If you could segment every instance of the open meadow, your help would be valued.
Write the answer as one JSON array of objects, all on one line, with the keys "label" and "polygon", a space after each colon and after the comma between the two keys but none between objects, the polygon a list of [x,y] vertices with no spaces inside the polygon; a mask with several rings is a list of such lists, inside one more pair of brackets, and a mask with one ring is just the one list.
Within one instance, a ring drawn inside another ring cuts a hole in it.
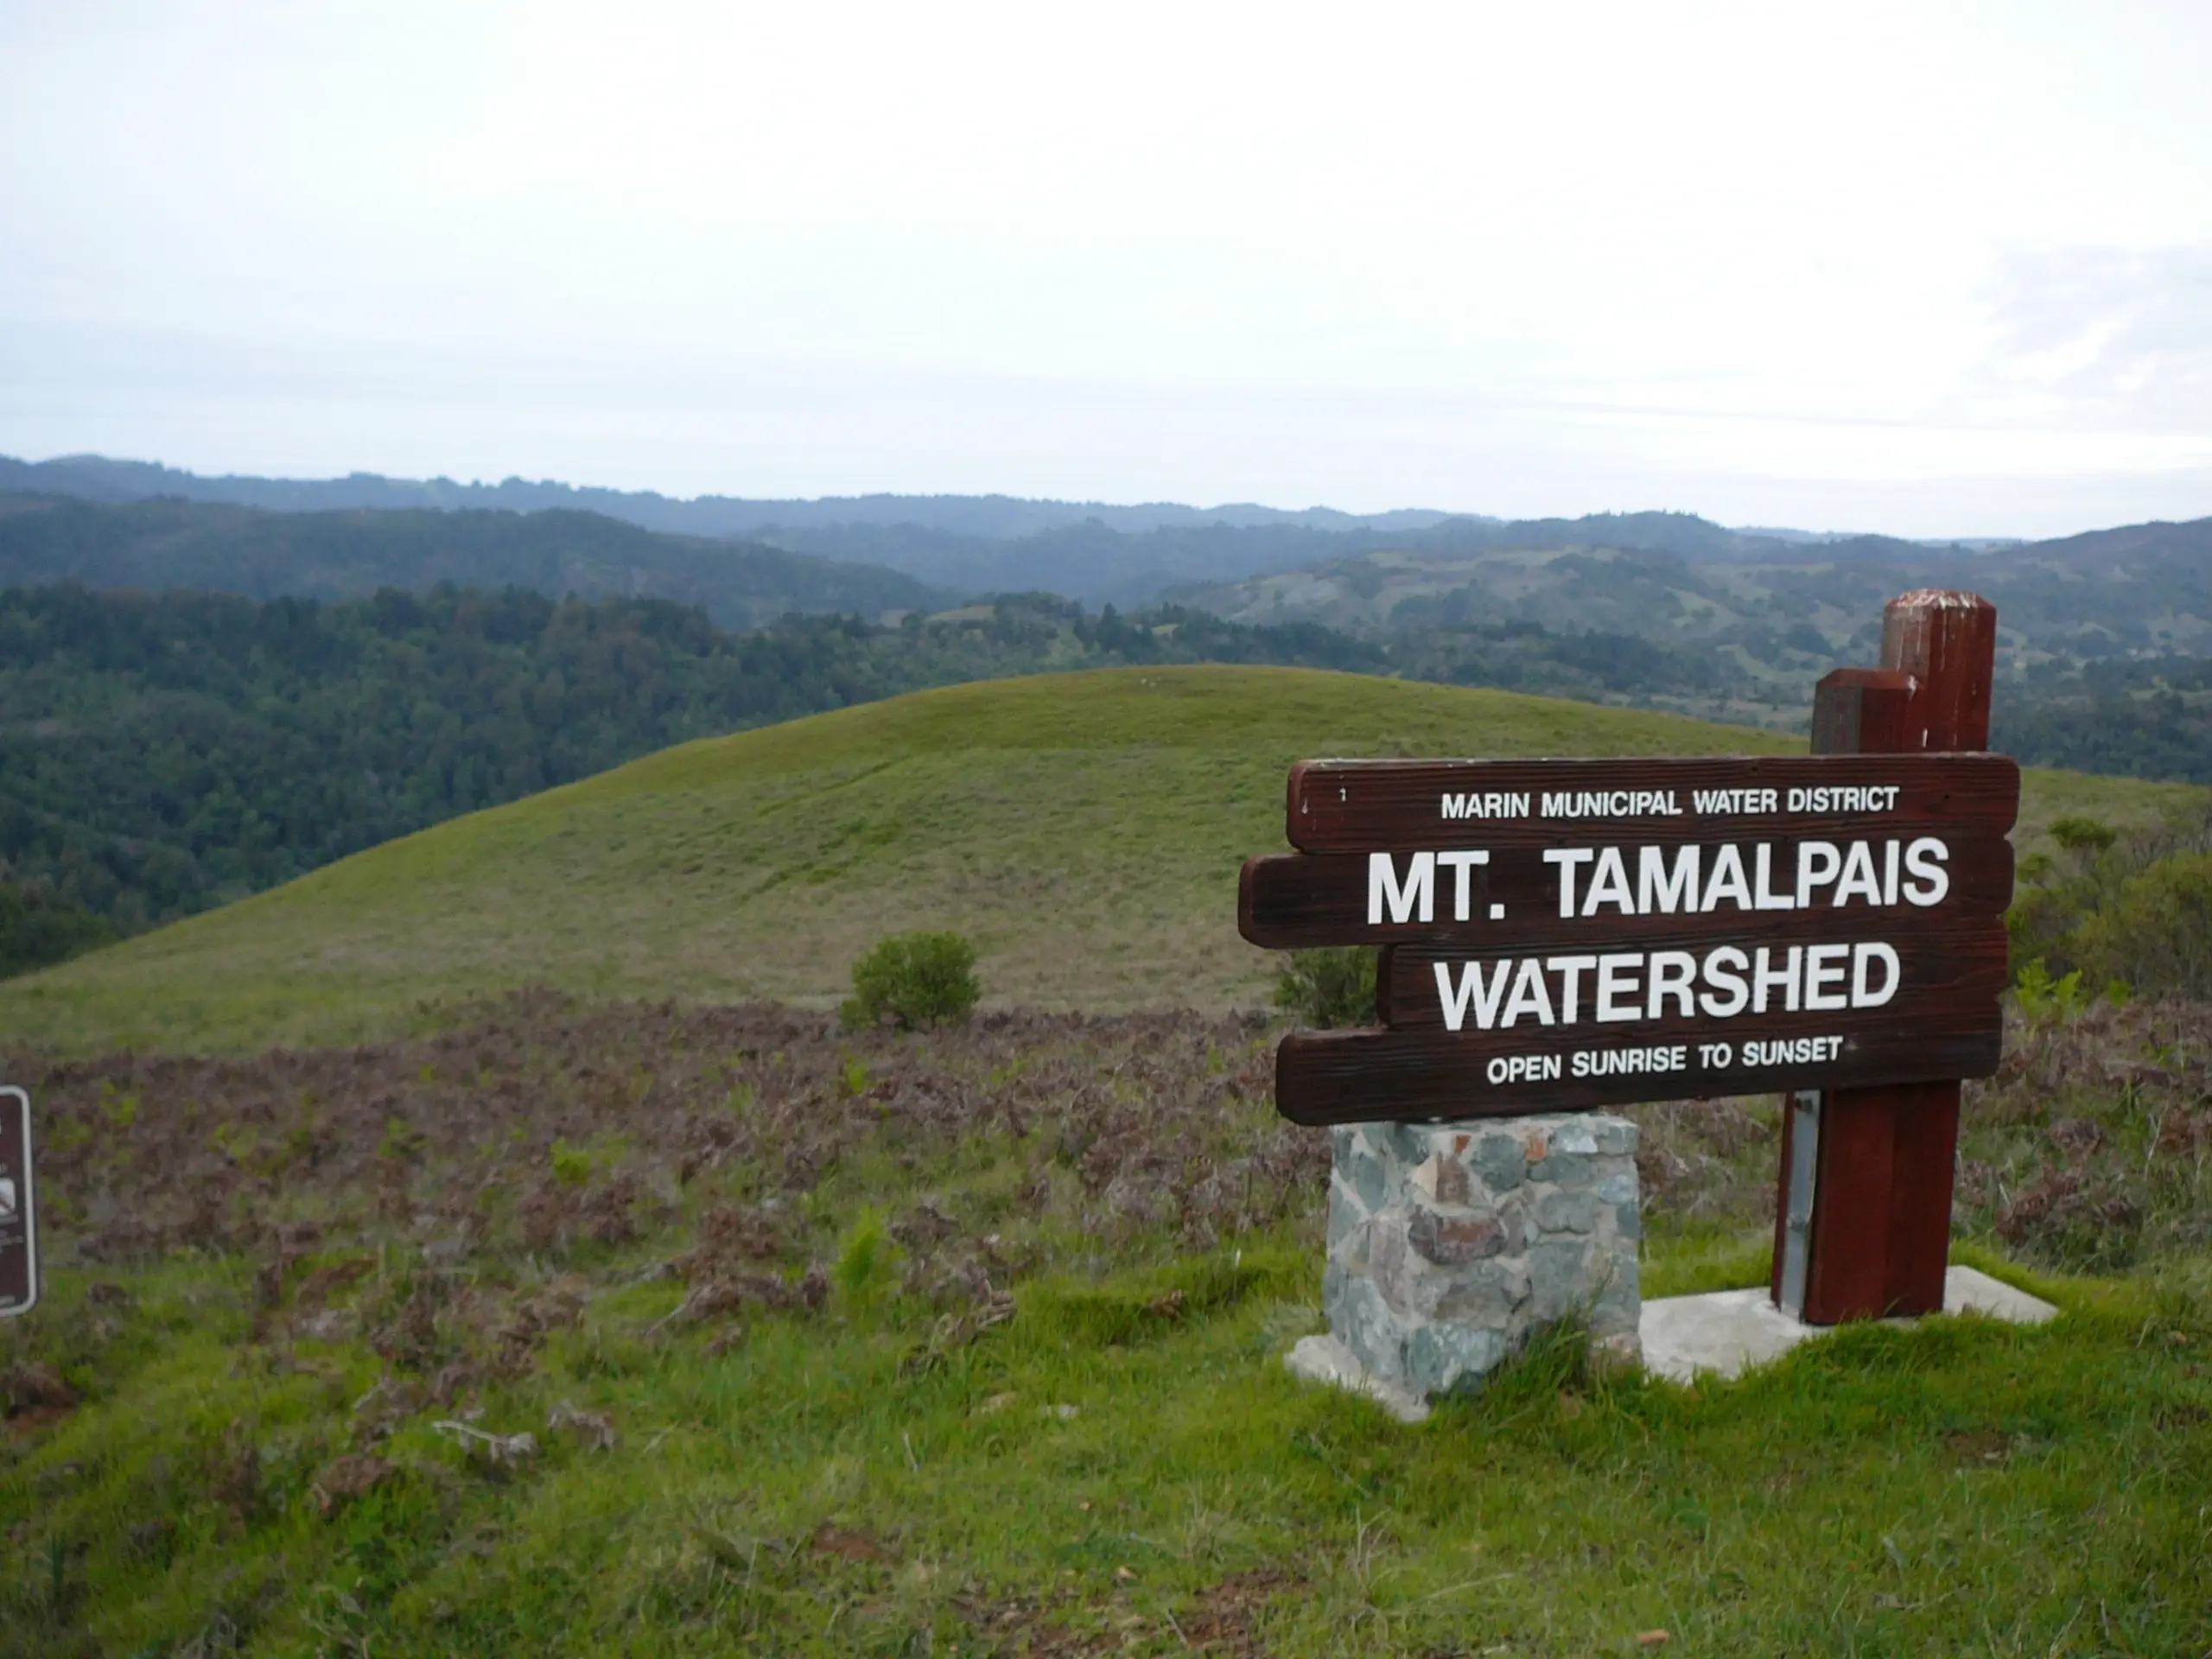
[{"label": "open meadow", "polygon": [[[0,1332],[0,1655],[588,1653],[1036,1654],[2203,1653],[2212,1644],[2212,1010],[2189,1000],[2043,995],[2012,1011],[2003,1071],[1967,1091],[1955,1251],[2062,1307],[2040,1328],[1965,1319],[1849,1329],[1732,1384],[1592,1373],[1570,1330],[1417,1427],[1287,1376],[1279,1356],[1319,1325],[1327,1139],[1274,1113],[1270,962],[1235,933],[1236,866],[1281,847],[1283,772],[1305,755],[1789,753],[1787,739],[1614,709],[1292,671],[1193,668],[967,685],[694,745],[365,853],[285,887],[0,988],[0,1070],[39,1104],[48,1300]],[[1761,1098],[1639,1107],[1647,1296],[1764,1281],[1777,1103]],[[831,1012],[855,956],[886,932],[957,927],[981,946],[984,1011],[937,1031],[843,1030]],[[2202,801],[2201,791],[2031,772],[2018,841],[2043,851],[2063,817],[2144,825]]]}]

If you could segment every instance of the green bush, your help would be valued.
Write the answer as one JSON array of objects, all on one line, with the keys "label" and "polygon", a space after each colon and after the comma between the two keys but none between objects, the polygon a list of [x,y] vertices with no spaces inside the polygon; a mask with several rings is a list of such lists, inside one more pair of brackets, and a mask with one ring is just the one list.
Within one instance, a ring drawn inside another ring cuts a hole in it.
[{"label": "green bush", "polygon": [[41,883],[16,881],[0,874],[0,979],[50,966],[114,941],[118,936],[105,920],[68,902]]},{"label": "green bush", "polygon": [[842,1015],[848,1027],[874,1026],[887,1020],[906,1031],[964,1019],[980,998],[981,986],[974,973],[976,949],[965,937],[949,931],[919,931],[885,938],[858,961],[851,970],[855,995],[842,1006]]},{"label": "green bush", "polygon": [[1303,1023],[1325,1029],[1372,1024],[1376,1018],[1377,953],[1370,947],[1342,946],[1291,951],[1278,975],[1275,995],[1276,1006],[1290,1012]]},{"label": "green bush", "polygon": [[2116,892],[2077,925],[2072,936],[2072,957],[2093,979],[2122,979],[2139,995],[2202,997],[2212,994],[2212,853],[2190,851],[2163,858],[2120,882]]},{"label": "green bush", "polygon": [[[2083,970],[2077,968],[2055,978],[2042,958],[2035,958],[2018,969],[2013,986],[2017,1002],[2030,1022],[2037,1026],[2062,1023],[2084,1012],[2096,1001],[2099,994],[2083,982]],[[2104,1000],[2115,1007],[2125,1006],[2132,989],[2123,979],[2108,979],[2101,994]]]},{"label": "green bush", "polygon": [[2118,838],[2117,830],[2097,820],[2081,816],[2069,815],[2055,819],[2050,825],[2050,834],[2066,851],[2080,855],[2093,855],[2112,849]]},{"label": "green bush", "polygon": [[579,1188],[588,1184],[594,1171],[594,1160],[586,1150],[570,1145],[565,1139],[556,1138],[550,1151],[550,1166],[556,1180],[564,1186]]},{"label": "green bush", "polygon": [[2050,825],[2060,854],[2033,853],[2019,861],[2015,899],[2005,918],[2016,982],[2029,979],[2039,961],[2053,990],[2075,972],[2085,987],[2120,982],[2139,995],[2199,996],[2212,990],[2212,815],[2201,810],[2177,815],[2164,824],[2120,832],[2090,818],[2067,816]]}]

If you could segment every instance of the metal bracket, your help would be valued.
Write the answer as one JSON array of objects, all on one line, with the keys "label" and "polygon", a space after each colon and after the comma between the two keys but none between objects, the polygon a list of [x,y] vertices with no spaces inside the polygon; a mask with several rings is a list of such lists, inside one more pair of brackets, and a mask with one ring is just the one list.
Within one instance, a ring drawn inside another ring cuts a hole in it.
[{"label": "metal bracket", "polygon": [[1793,1318],[1802,1318],[1809,1254],[1809,1236],[1815,1193],[1822,1096],[1807,1090],[1785,1096],[1785,1109],[1793,1114],[1790,1128],[1791,1161],[1788,1175],[1781,1268],[1777,1301],[1781,1310]]},{"label": "metal bracket", "polygon": [[0,1320],[28,1313],[38,1300],[41,1281],[38,1258],[29,1096],[22,1089],[0,1086]]}]

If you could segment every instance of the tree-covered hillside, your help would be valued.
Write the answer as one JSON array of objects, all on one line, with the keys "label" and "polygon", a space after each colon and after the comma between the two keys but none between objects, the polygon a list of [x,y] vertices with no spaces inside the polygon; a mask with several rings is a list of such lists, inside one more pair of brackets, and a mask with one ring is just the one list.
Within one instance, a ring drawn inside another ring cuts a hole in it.
[{"label": "tree-covered hillside", "polygon": [[1170,609],[1127,618],[1035,595],[886,626],[846,619],[792,617],[753,633],[722,631],[699,611],[655,600],[556,601],[518,588],[491,595],[449,588],[339,602],[98,593],[67,585],[0,592],[0,860],[129,931],[268,887],[351,852],[448,817],[578,779],[668,745],[936,685],[1054,669],[1209,661],[1335,668],[1618,700],[1712,680],[1707,664],[1636,640],[1483,628],[1387,645],[1305,625],[1260,628]]}]

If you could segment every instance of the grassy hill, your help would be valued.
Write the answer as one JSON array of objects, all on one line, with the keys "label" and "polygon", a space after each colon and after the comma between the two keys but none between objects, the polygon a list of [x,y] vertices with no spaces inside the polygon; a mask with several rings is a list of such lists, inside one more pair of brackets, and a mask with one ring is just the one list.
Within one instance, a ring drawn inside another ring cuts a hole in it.
[{"label": "grassy hill", "polygon": [[[1245,855],[1281,849],[1282,780],[1291,761],[1313,754],[1618,755],[1790,752],[1795,740],[1663,715],[1506,694],[1294,670],[1205,666],[1071,674],[956,686],[673,748],[612,772],[373,849],[277,889],[0,988],[0,1036],[27,1042],[200,1048],[349,1039],[397,1029],[420,1003],[545,983],[585,995],[727,1001],[760,996],[823,1006],[843,993],[851,960],[881,933],[920,926],[957,926],[976,938],[991,1001],[1050,1009],[1222,1008],[1264,1001],[1271,963],[1234,931],[1234,876]],[[2201,792],[2127,780],[2032,772],[2022,821],[2028,835],[2061,812],[2089,811],[2115,822],[2145,819]]]}]

